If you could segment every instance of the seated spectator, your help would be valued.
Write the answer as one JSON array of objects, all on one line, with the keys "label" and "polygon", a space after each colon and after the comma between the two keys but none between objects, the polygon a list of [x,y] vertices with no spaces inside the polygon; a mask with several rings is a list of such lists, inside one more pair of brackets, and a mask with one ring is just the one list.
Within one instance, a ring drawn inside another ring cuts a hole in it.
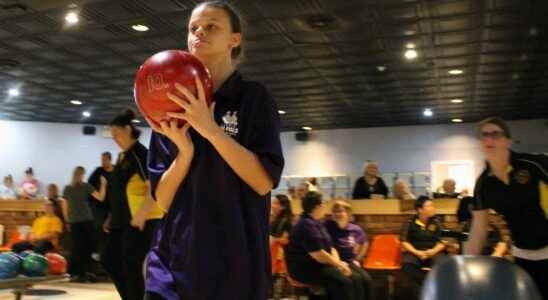
[{"label": "seated spectator", "polygon": [[3,178],[3,183],[0,187],[0,199],[5,200],[11,199],[12,200],[17,198],[17,194],[16,189],[14,185],[13,179],[11,175],[8,175]]},{"label": "seated spectator", "polygon": [[283,253],[283,246],[287,245],[289,236],[293,222],[293,215],[291,206],[288,196],[281,194],[272,197],[271,204],[270,231],[270,244],[272,255],[272,273],[274,274],[286,272],[285,263]]},{"label": "seated spectator", "polygon": [[63,232],[63,225],[61,219],[55,215],[53,202],[46,200],[44,204],[44,210],[45,214],[37,218],[33,221],[31,233],[28,240],[16,243],[12,246],[12,250],[17,253],[27,250],[33,250],[38,253],[43,254],[58,249],[60,236]]},{"label": "seated spectator", "polygon": [[320,190],[317,179],[318,178],[312,177],[306,179],[305,184],[307,184],[308,188],[308,191],[320,192]]},{"label": "seated spectator", "polygon": [[393,192],[394,198],[401,200],[413,200],[417,198],[412,194],[408,185],[406,181],[399,179],[395,182],[393,189]]},{"label": "seated spectator", "polygon": [[308,192],[302,201],[303,215],[291,231],[288,244],[285,250],[288,273],[293,279],[305,284],[322,286],[326,288],[330,299],[334,300],[367,299],[365,292],[368,288],[368,282],[358,273],[353,272],[348,263],[341,260],[337,251],[333,246],[331,239],[321,220],[324,216],[324,207],[321,194],[314,192]]},{"label": "seated spectator", "polygon": [[[489,255],[499,257],[503,257],[508,251],[508,244],[504,240],[500,229],[496,226],[490,223],[488,230],[488,236],[484,247],[481,254],[484,255]],[[475,201],[473,197],[465,197],[460,200],[459,205],[457,212],[457,217],[458,221],[463,233],[469,234],[471,226],[473,205]],[[462,244],[461,247],[462,250]]]},{"label": "seated spectator", "polygon": [[271,241],[275,240],[280,241],[285,241],[286,245],[292,226],[293,222],[293,215],[291,206],[289,198],[285,195],[282,194],[278,194],[272,197],[271,203],[270,226],[270,237]]},{"label": "seated spectator", "polygon": [[273,297],[276,299],[281,298],[283,291],[283,286],[286,279],[287,269],[285,261],[284,246],[288,244],[289,233],[291,230],[293,222],[293,215],[290,200],[286,195],[278,194],[271,198],[270,229],[270,240],[271,262],[273,278]]},{"label": "seated spectator", "polygon": [[353,217],[351,206],[346,201],[337,200],[332,207],[332,219],[326,220],[324,224],[333,242],[334,247],[338,252],[341,260],[345,261],[349,266],[353,273],[359,274],[367,283],[367,288],[364,293],[371,299],[371,278],[365,270],[361,268],[361,264],[367,252],[368,244],[367,236],[360,226],[352,223]]},{"label": "seated spectator", "polygon": [[290,186],[287,191],[287,195],[290,201],[293,201],[297,199],[296,188],[294,186]]},{"label": "seated spectator", "polygon": [[21,184],[20,193],[22,198],[29,199],[35,199],[38,194],[39,190],[39,184],[38,180],[34,177],[34,173],[32,168],[29,167],[25,172],[25,176],[23,181]]},{"label": "seated spectator", "polygon": [[441,239],[442,226],[435,214],[435,208],[432,200],[426,196],[420,196],[416,201],[415,206],[417,213],[403,226],[400,237],[402,248],[402,260],[401,277],[399,281],[400,287],[399,292],[401,295],[400,299],[418,299],[425,276],[424,268],[430,268],[446,255],[443,252],[446,246]]},{"label": "seated spectator", "polygon": [[305,195],[309,192],[309,188],[308,184],[304,183],[303,183],[298,186],[297,185],[295,196],[296,194],[296,199],[300,201],[301,200],[303,199]]},{"label": "seated spectator", "polygon": [[369,162],[364,171],[364,176],[360,177],[356,182],[354,186],[352,197],[354,199],[369,199],[386,198],[388,194],[388,189],[384,181],[379,175],[379,168],[377,162]]},{"label": "seated spectator", "polygon": [[438,188],[436,192],[434,194],[434,198],[456,198],[460,195],[459,194],[456,190],[456,184],[455,180],[451,179],[445,179],[442,186]]}]

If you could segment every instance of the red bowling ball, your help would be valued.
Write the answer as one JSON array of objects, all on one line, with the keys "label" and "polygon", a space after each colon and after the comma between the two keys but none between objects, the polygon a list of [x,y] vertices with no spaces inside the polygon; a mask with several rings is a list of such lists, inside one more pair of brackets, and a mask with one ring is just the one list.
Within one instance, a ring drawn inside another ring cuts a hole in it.
[{"label": "red bowling ball", "polygon": [[48,274],[53,275],[62,275],[66,273],[67,269],[67,263],[66,259],[62,256],[58,254],[54,253],[48,253],[47,252],[46,257],[48,264]]},{"label": "red bowling ball", "polygon": [[[185,87],[193,94],[197,96],[197,91],[194,77],[197,76],[202,82],[208,106],[212,103],[213,83],[208,70],[196,57],[189,53],[181,50],[167,50],[158,53],[147,59],[137,72],[134,85],[134,98],[139,109],[144,116],[157,125],[162,121],[168,121],[170,118],[165,114],[168,112],[185,112],[182,108],[166,96],[168,92],[177,95],[183,99],[185,98],[181,93],[176,90],[175,83],[178,83]],[[184,124],[184,120],[178,120],[180,125]]]}]

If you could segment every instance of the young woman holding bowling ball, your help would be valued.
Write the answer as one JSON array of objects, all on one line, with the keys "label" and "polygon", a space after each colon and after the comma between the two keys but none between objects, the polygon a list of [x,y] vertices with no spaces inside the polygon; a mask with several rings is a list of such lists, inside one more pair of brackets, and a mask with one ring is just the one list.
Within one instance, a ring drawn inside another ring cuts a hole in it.
[{"label": "young woman holding bowling ball", "polygon": [[[218,1],[209,1],[198,4],[192,12],[188,25],[188,48],[210,71],[214,84],[213,106],[207,108],[202,82],[196,78],[197,96],[181,86],[177,86],[177,94],[167,94],[170,99],[185,109],[185,113],[169,113],[173,120],[153,126],[148,163],[152,193],[157,202],[167,213],[158,230],[153,247],[149,253],[146,266],[146,299],[223,300],[266,300],[270,284],[269,227],[270,190],[278,184],[284,164],[279,134],[280,128],[276,104],[269,92],[259,83],[244,80],[236,68],[236,61],[241,55],[242,30],[240,17],[228,4]],[[188,122],[179,129],[176,123],[181,120]]]}]

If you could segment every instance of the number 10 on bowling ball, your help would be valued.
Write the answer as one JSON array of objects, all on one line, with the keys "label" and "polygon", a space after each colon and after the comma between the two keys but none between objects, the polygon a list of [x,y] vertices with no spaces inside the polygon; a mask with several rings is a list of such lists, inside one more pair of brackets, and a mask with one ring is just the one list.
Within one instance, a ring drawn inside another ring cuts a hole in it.
[{"label": "number 10 on bowling ball", "polygon": [[[134,84],[134,96],[137,106],[143,115],[156,125],[163,121],[169,121],[168,112],[183,112],[185,110],[167,97],[168,92],[179,96],[184,99],[186,98],[175,89],[175,82],[187,88],[193,95],[197,95],[197,90],[194,77],[198,77],[201,81],[204,87],[204,92],[208,106],[211,105],[213,92],[213,83],[209,72],[203,64],[194,56],[187,52],[180,50],[168,50],[158,53],[147,59],[137,72]],[[180,126],[184,124],[185,120],[177,120]]]}]

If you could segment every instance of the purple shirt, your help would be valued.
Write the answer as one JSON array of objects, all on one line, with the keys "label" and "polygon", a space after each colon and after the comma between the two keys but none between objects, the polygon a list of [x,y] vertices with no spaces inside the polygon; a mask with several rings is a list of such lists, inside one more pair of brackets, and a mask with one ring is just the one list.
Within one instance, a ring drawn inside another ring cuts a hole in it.
[{"label": "purple shirt", "polygon": [[327,220],[323,223],[329,233],[333,241],[334,246],[339,253],[341,260],[348,262],[350,262],[355,259],[357,248],[366,242],[366,235],[362,228],[356,224],[350,223],[344,228],[340,228],[337,223],[333,220]]},{"label": "purple shirt", "polygon": [[331,239],[322,222],[314,219],[310,216],[306,214],[303,214],[297,223],[292,229],[289,236],[289,242],[286,248],[285,253],[288,269],[292,275],[304,272],[308,273],[318,271],[323,265],[312,258],[309,253],[324,250],[329,253],[331,252],[332,244]]},{"label": "purple shirt", "polygon": [[[162,222],[147,260],[146,290],[160,295],[166,299],[203,300],[266,300],[270,283],[269,226],[270,194],[260,196],[238,177],[209,142],[191,129],[191,135],[195,149],[193,160],[186,178],[178,189],[170,208]],[[239,73],[235,72],[214,95],[215,107],[215,120],[227,134],[247,149],[255,153],[276,186],[279,181],[284,163],[279,133],[280,127],[276,104],[266,88],[257,83],[244,81]],[[150,180],[153,194],[160,178],[177,155],[177,147],[165,137],[155,133],[151,136],[149,159]]]}]

